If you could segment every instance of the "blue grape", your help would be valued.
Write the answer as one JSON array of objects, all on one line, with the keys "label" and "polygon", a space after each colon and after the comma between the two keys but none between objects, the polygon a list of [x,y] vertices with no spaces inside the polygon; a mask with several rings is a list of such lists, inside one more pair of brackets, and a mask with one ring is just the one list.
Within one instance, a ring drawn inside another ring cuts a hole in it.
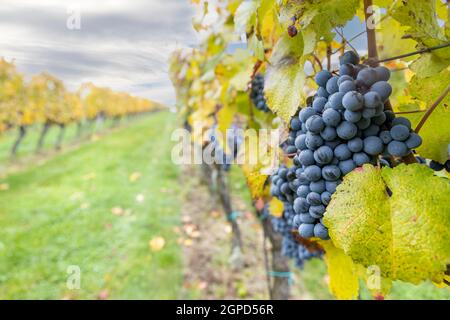
[{"label": "blue grape", "polygon": [[301,223],[306,224],[311,224],[315,222],[316,220],[316,219],[312,217],[309,213],[303,213],[299,215],[300,217],[300,219]]},{"label": "blue grape", "polygon": [[340,57],[339,58],[340,65],[346,64],[349,63],[355,65],[357,65],[358,64],[360,60],[358,54],[353,51],[347,51]]},{"label": "blue grape", "polygon": [[314,236],[320,238],[320,239],[325,240],[329,239],[328,229],[323,225],[320,223],[316,224],[314,227],[313,233],[314,231]]},{"label": "blue grape", "polygon": [[306,126],[307,130],[315,134],[317,134],[321,132],[325,125],[323,121],[321,116],[317,115],[312,115],[306,122]]},{"label": "blue grape", "polygon": [[405,126],[409,129],[411,129],[411,121],[410,123],[409,119],[402,117],[398,117],[392,120],[392,126],[401,125]]},{"label": "blue grape", "polygon": [[302,150],[306,149],[307,147],[305,142],[306,140],[306,134],[300,134],[300,135],[296,137],[294,144],[297,149]]},{"label": "blue grape", "polygon": [[408,139],[410,134],[410,129],[407,127],[401,124],[397,125],[395,125],[391,128],[390,132],[391,136],[394,140],[400,141],[404,141]]},{"label": "blue grape", "polygon": [[320,194],[326,190],[326,183],[324,180],[320,179],[321,180],[314,181],[309,184],[309,187],[311,192],[315,192]]},{"label": "blue grape", "polygon": [[306,123],[307,120],[312,116],[316,114],[316,113],[313,108],[309,107],[306,107],[301,110],[299,114],[299,118],[302,123]]},{"label": "blue grape", "polygon": [[387,68],[383,66],[379,66],[375,68],[374,69],[377,75],[377,80],[380,81],[388,81],[390,78],[390,70]]},{"label": "blue grape", "polygon": [[324,107],[328,100],[326,98],[322,97],[317,97],[319,98],[314,99],[312,106],[315,111],[317,112],[321,112],[323,111]]},{"label": "blue grape", "polygon": [[337,92],[335,93],[334,93],[329,97],[328,101],[332,109],[339,110],[340,110],[343,108],[342,101],[345,93]]},{"label": "blue grape", "polygon": [[372,118],[372,123],[373,123],[380,126],[384,124],[386,121],[386,114],[383,112],[379,113],[381,114],[375,116],[375,117]]},{"label": "blue grape", "polygon": [[323,144],[327,146],[328,146],[334,150],[341,142],[339,140],[336,140],[332,141],[327,141]]},{"label": "blue grape", "polygon": [[337,83],[338,79],[338,77],[337,76],[333,76],[327,81],[326,85],[326,89],[329,94],[331,94],[335,93],[339,91],[339,87]]},{"label": "blue grape", "polygon": [[307,185],[300,185],[298,188],[296,193],[298,197],[306,198],[306,197],[311,191],[309,186]]},{"label": "blue grape", "polygon": [[348,81],[354,81],[353,77],[349,75],[341,75],[339,78],[337,83],[339,87],[343,82]]},{"label": "blue grape", "polygon": [[419,147],[422,143],[422,139],[419,135],[415,133],[411,133],[409,138],[405,141],[405,143],[409,149],[414,149]]},{"label": "blue grape", "polygon": [[384,112],[386,116],[386,122],[392,123],[392,122],[395,118],[396,117],[394,112],[391,110],[385,110]]},{"label": "blue grape", "polygon": [[356,74],[356,71],[354,65],[349,63],[347,63],[340,66],[340,70],[339,72],[341,77],[346,75],[352,77]]},{"label": "blue grape", "polygon": [[362,82],[367,86],[369,87],[374,84],[377,80],[377,73],[374,69],[369,67],[370,68],[366,68],[360,71],[357,76],[357,80],[361,81]]},{"label": "blue grape", "polygon": [[328,205],[331,200],[331,196],[332,196],[330,192],[326,191],[321,194],[321,200],[324,205]]},{"label": "blue grape", "polygon": [[316,150],[318,148],[323,145],[323,140],[320,135],[314,134],[310,132],[309,131],[306,135],[305,143],[308,148],[312,150]]},{"label": "blue grape", "polygon": [[317,91],[317,96],[320,97],[328,98],[329,97],[329,93],[327,91],[324,87],[319,87]]},{"label": "blue grape", "polygon": [[331,141],[335,140],[337,136],[336,129],[330,126],[326,126],[322,131],[320,134],[322,138],[326,141]]},{"label": "blue grape", "polygon": [[337,166],[333,165],[327,165],[322,168],[322,177],[327,181],[334,181],[338,180],[341,176],[341,172],[339,168]]},{"label": "blue grape", "polygon": [[337,187],[339,183],[339,179],[338,181],[326,181],[326,191],[330,192],[332,194],[335,192]]},{"label": "blue grape", "polygon": [[340,138],[345,140],[349,140],[356,136],[357,130],[357,129],[356,125],[352,123],[347,121],[343,121],[342,123],[338,125],[337,130],[337,134]]},{"label": "blue grape", "polygon": [[322,175],[320,167],[319,167],[315,165],[311,165],[311,166],[306,167],[304,173],[306,177],[309,181],[316,181],[320,179]]},{"label": "blue grape", "polygon": [[371,124],[368,128],[363,131],[363,133],[365,137],[374,136],[378,135],[379,130],[380,132],[380,127],[374,124]]},{"label": "blue grape", "polygon": [[370,119],[366,118],[363,117],[361,120],[356,123],[357,127],[361,130],[365,130],[366,129],[370,126],[371,122]]},{"label": "blue grape", "polygon": [[339,112],[333,109],[328,109],[323,112],[322,118],[324,122],[327,126],[335,127],[339,124],[341,120],[341,116]]},{"label": "blue grape", "polygon": [[325,70],[322,70],[318,72],[315,77],[315,81],[317,84],[318,85],[322,87],[325,87],[327,82],[332,76],[332,75],[329,71]]},{"label": "blue grape", "polygon": [[306,198],[307,202],[312,206],[322,205],[320,204],[322,204],[321,199],[321,198],[320,194],[313,192],[310,192]]},{"label": "blue grape", "polygon": [[388,82],[384,81],[378,81],[371,86],[370,90],[373,91],[377,92],[380,96],[382,100],[382,102],[384,102],[388,99],[392,92],[392,88]]},{"label": "blue grape", "polygon": [[308,149],[304,150],[303,150],[299,153],[298,158],[301,164],[305,166],[313,165],[315,162],[314,156],[314,152]]},{"label": "blue grape", "polygon": [[321,203],[320,205],[310,206],[309,210],[309,214],[313,217],[318,219],[322,217],[325,212],[325,208]]},{"label": "blue grape", "polygon": [[394,140],[388,144],[387,150],[390,155],[397,157],[402,157],[407,155],[409,150],[408,149],[407,145],[403,142]]},{"label": "blue grape", "polygon": [[309,224],[303,223],[305,224],[301,224],[298,230],[299,233],[301,237],[308,238],[313,237],[314,235],[314,224]]},{"label": "blue grape", "polygon": [[296,131],[302,130],[301,129],[301,122],[299,118],[295,117],[293,118],[292,119],[290,123],[291,130]]},{"label": "blue grape", "polygon": [[379,137],[375,136],[371,136],[364,139],[364,152],[370,155],[374,156],[382,153],[383,149],[383,142]]},{"label": "blue grape", "polygon": [[337,159],[341,161],[351,158],[352,154],[352,153],[347,144],[339,144],[334,150],[334,154]]},{"label": "blue grape", "polygon": [[347,159],[349,160],[346,160],[339,162],[339,168],[341,171],[343,175],[345,175],[349,173],[355,169],[356,167],[356,163],[351,159]]},{"label": "blue grape", "polygon": [[291,155],[289,154],[293,154],[297,152],[297,148],[294,146],[287,146],[286,149],[285,153]]},{"label": "blue grape", "polygon": [[353,154],[353,161],[355,162],[356,166],[362,166],[362,165],[370,162],[370,158],[369,157],[366,153],[362,152],[357,153]]},{"label": "blue grape", "polygon": [[377,92],[373,91],[370,91],[365,94],[364,95],[364,105],[368,108],[375,108],[381,104],[382,104],[382,101],[380,96]]},{"label": "blue grape", "polygon": [[333,151],[330,147],[326,146],[321,146],[321,147],[317,149],[314,153],[313,161],[314,159],[316,163],[322,164],[326,164],[330,163],[333,158]]},{"label": "blue grape", "polygon": [[351,80],[347,80],[342,82],[339,86],[339,92],[344,94],[348,92],[354,91],[357,89],[355,84],[353,80],[353,79]]},{"label": "blue grape", "polygon": [[390,131],[386,130],[382,131],[379,134],[380,139],[382,140],[384,144],[387,144],[392,141],[392,137],[391,136]]},{"label": "blue grape", "polygon": [[354,153],[359,152],[363,149],[363,140],[360,138],[355,138],[353,139],[348,141],[347,145],[349,150]]},{"label": "blue grape", "polygon": [[295,213],[299,214],[304,212],[308,212],[309,210],[310,205],[308,203],[305,198],[297,198],[294,200],[293,207]]},{"label": "blue grape", "polygon": [[345,120],[350,121],[348,122],[356,123],[362,118],[362,114],[361,112],[357,112],[346,110],[345,109],[344,116]]},{"label": "blue grape", "polygon": [[373,118],[376,114],[376,110],[371,108],[365,108],[362,112],[362,117],[366,119],[369,119]]},{"label": "blue grape", "polygon": [[358,111],[362,109],[363,108],[364,100],[363,96],[358,92],[356,91],[352,91],[345,93],[345,94],[342,101],[343,106],[348,110],[353,111]]}]

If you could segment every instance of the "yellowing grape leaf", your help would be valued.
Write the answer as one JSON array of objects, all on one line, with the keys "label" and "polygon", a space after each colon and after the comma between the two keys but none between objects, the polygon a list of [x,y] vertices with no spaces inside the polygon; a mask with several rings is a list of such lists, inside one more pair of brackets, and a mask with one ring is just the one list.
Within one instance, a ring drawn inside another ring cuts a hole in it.
[{"label": "yellowing grape leaf", "polygon": [[270,109],[288,123],[298,108],[301,101],[303,87],[305,80],[305,75],[301,58],[303,53],[303,39],[300,33],[296,37],[292,38],[287,35],[284,36],[277,42],[270,60],[271,65],[268,67],[265,82],[265,91],[268,105]]},{"label": "yellowing grape leaf", "polygon": [[250,32],[251,26],[255,25],[256,21],[256,14],[258,6],[258,2],[254,0],[249,1],[245,1],[241,3],[237,9],[234,17],[235,29],[236,33],[245,33]]},{"label": "yellowing grape leaf", "polygon": [[154,238],[149,241],[149,246],[151,250],[155,252],[163,249],[165,245],[165,239],[162,237],[159,236]]},{"label": "yellowing grape leaf", "polygon": [[282,217],[284,209],[284,205],[283,202],[274,197],[270,200],[269,205],[269,210],[271,215],[278,218]]},{"label": "yellowing grape leaf", "polygon": [[[423,144],[417,149],[418,153],[422,156],[428,158],[444,163],[448,157],[448,146],[450,142],[450,95],[447,95],[436,108],[424,124],[419,133],[423,140]],[[416,75],[411,81],[408,90],[414,99],[425,102],[427,109],[442,93],[450,82],[450,70],[443,70],[443,71],[431,77],[419,79]],[[410,120],[414,129],[425,113],[412,113],[403,115]]]},{"label": "yellowing grape leaf", "polygon": [[328,269],[329,281],[329,290],[336,298],[344,300],[355,299],[358,297],[359,289],[359,281],[356,266],[350,257],[345,254],[343,250],[335,247],[331,241],[318,241],[325,250],[325,256],[324,258]]},{"label": "yellowing grape leaf", "polygon": [[[338,187],[325,214],[324,223],[328,227],[332,241],[357,263],[367,267],[373,265],[379,267],[382,277],[416,283],[429,279],[438,283],[442,282],[447,264],[450,264],[450,196],[450,183],[448,179],[436,177],[431,169],[421,164],[405,165],[403,164],[393,169],[387,168],[380,170],[370,165],[365,165],[362,170],[355,171],[346,176],[343,183]],[[392,197],[388,196],[387,188],[392,192]]]}]

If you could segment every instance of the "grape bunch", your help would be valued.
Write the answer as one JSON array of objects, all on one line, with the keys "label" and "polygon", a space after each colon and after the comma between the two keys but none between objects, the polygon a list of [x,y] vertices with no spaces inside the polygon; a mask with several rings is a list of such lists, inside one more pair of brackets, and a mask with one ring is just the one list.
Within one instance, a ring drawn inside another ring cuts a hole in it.
[{"label": "grape bunch", "polygon": [[[299,225],[296,225],[294,220],[296,215],[291,204],[285,201],[284,206],[283,216],[279,218],[272,216],[271,221],[274,231],[282,235],[282,247],[281,254],[295,261],[295,264],[298,268],[302,268],[305,261],[315,257],[320,257],[322,253],[321,251],[311,251],[307,248],[301,244],[297,243],[292,232],[292,231],[297,229]],[[267,205],[264,210],[268,212]]]},{"label": "grape bunch", "polygon": [[220,164],[224,171],[229,171],[234,160],[237,156],[241,145],[244,138],[240,135],[239,128],[233,124],[229,131],[228,129],[226,139],[229,149],[228,151],[231,151],[231,154],[225,152],[225,151],[220,144],[217,138],[217,131],[218,129],[216,125],[212,127],[209,139],[211,145],[214,149],[214,159],[215,163]]},{"label": "grape bunch", "polygon": [[316,94],[309,102],[290,122],[290,132],[286,144],[285,152],[293,158],[293,167],[281,166],[272,176],[271,194],[281,200],[291,204],[295,213],[294,221],[301,236],[305,238],[316,237],[323,239],[329,239],[328,229],[322,224],[322,218],[334,192],[344,176],[356,168],[368,163],[375,164],[380,160],[380,156],[397,158],[406,156],[415,148],[419,147],[422,142],[421,138],[411,130],[411,124],[407,118],[396,118],[393,112],[385,109],[384,105],[393,90],[388,82],[391,72],[383,66],[373,68],[359,63],[359,56],[350,50],[341,57],[339,75],[334,75],[324,69],[316,74],[315,80],[319,87]]},{"label": "grape bunch", "polygon": [[257,74],[252,81],[251,86],[251,90],[250,97],[253,103],[257,109],[262,111],[265,112],[270,112],[270,110],[267,104],[266,100],[264,96],[264,78],[262,74]]}]

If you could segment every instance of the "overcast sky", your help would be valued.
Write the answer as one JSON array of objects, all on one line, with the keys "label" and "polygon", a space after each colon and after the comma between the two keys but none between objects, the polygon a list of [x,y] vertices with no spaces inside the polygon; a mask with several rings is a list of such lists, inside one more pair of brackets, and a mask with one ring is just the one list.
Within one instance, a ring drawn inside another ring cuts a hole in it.
[{"label": "overcast sky", "polygon": [[[0,55],[10,60],[14,59],[20,71],[28,75],[48,71],[65,81],[69,89],[75,89],[83,82],[90,81],[100,86],[106,86],[167,103],[173,103],[174,96],[167,72],[167,60],[170,52],[179,47],[195,46],[197,40],[191,25],[194,9],[188,0],[44,0],[3,0],[0,9]],[[76,21],[70,13],[80,8],[81,29],[70,30],[67,26],[68,19],[73,27]]]},{"label": "overcast sky", "polygon": [[[172,105],[176,99],[168,75],[168,56],[175,48],[196,46],[198,39],[191,25],[196,10],[189,0],[1,0],[0,13],[0,55],[10,60],[14,59],[20,71],[29,76],[46,70],[64,81],[69,89],[74,90],[83,82],[92,82],[99,86],[106,86],[118,91],[124,91]],[[347,26],[346,35],[350,36],[361,28],[360,23],[355,21]],[[80,11],[81,29],[76,29],[76,15],[73,10]],[[67,28],[68,19],[71,25],[74,29]]]}]

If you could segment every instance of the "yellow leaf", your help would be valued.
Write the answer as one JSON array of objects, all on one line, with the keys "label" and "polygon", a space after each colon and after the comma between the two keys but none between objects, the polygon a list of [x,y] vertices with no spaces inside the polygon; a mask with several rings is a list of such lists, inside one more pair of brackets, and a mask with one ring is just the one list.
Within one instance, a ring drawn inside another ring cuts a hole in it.
[{"label": "yellow leaf", "polygon": [[153,252],[155,252],[159,251],[163,249],[165,245],[165,240],[164,238],[159,236],[160,237],[156,237],[151,240],[150,240],[149,244],[150,248]]},{"label": "yellow leaf", "polygon": [[9,184],[5,183],[1,184],[0,185],[0,191],[5,191],[9,190],[10,187]]},{"label": "yellow leaf", "polygon": [[271,201],[269,203],[269,210],[272,216],[279,218],[282,217],[284,209],[284,207],[283,202],[274,197],[273,197]]},{"label": "yellow leaf", "polygon": [[120,216],[124,214],[124,212],[123,208],[119,207],[114,207],[111,209],[111,213],[117,216]]},{"label": "yellow leaf", "polygon": [[141,173],[139,172],[136,172],[132,173],[129,177],[129,181],[131,182],[135,182],[140,179],[141,175]]},{"label": "yellow leaf", "polygon": [[325,256],[325,261],[328,268],[329,280],[329,288],[332,294],[338,299],[346,300],[355,299],[358,297],[359,289],[359,284],[356,267],[351,258],[345,254],[343,250],[335,247],[331,241],[319,241],[326,253]]}]

